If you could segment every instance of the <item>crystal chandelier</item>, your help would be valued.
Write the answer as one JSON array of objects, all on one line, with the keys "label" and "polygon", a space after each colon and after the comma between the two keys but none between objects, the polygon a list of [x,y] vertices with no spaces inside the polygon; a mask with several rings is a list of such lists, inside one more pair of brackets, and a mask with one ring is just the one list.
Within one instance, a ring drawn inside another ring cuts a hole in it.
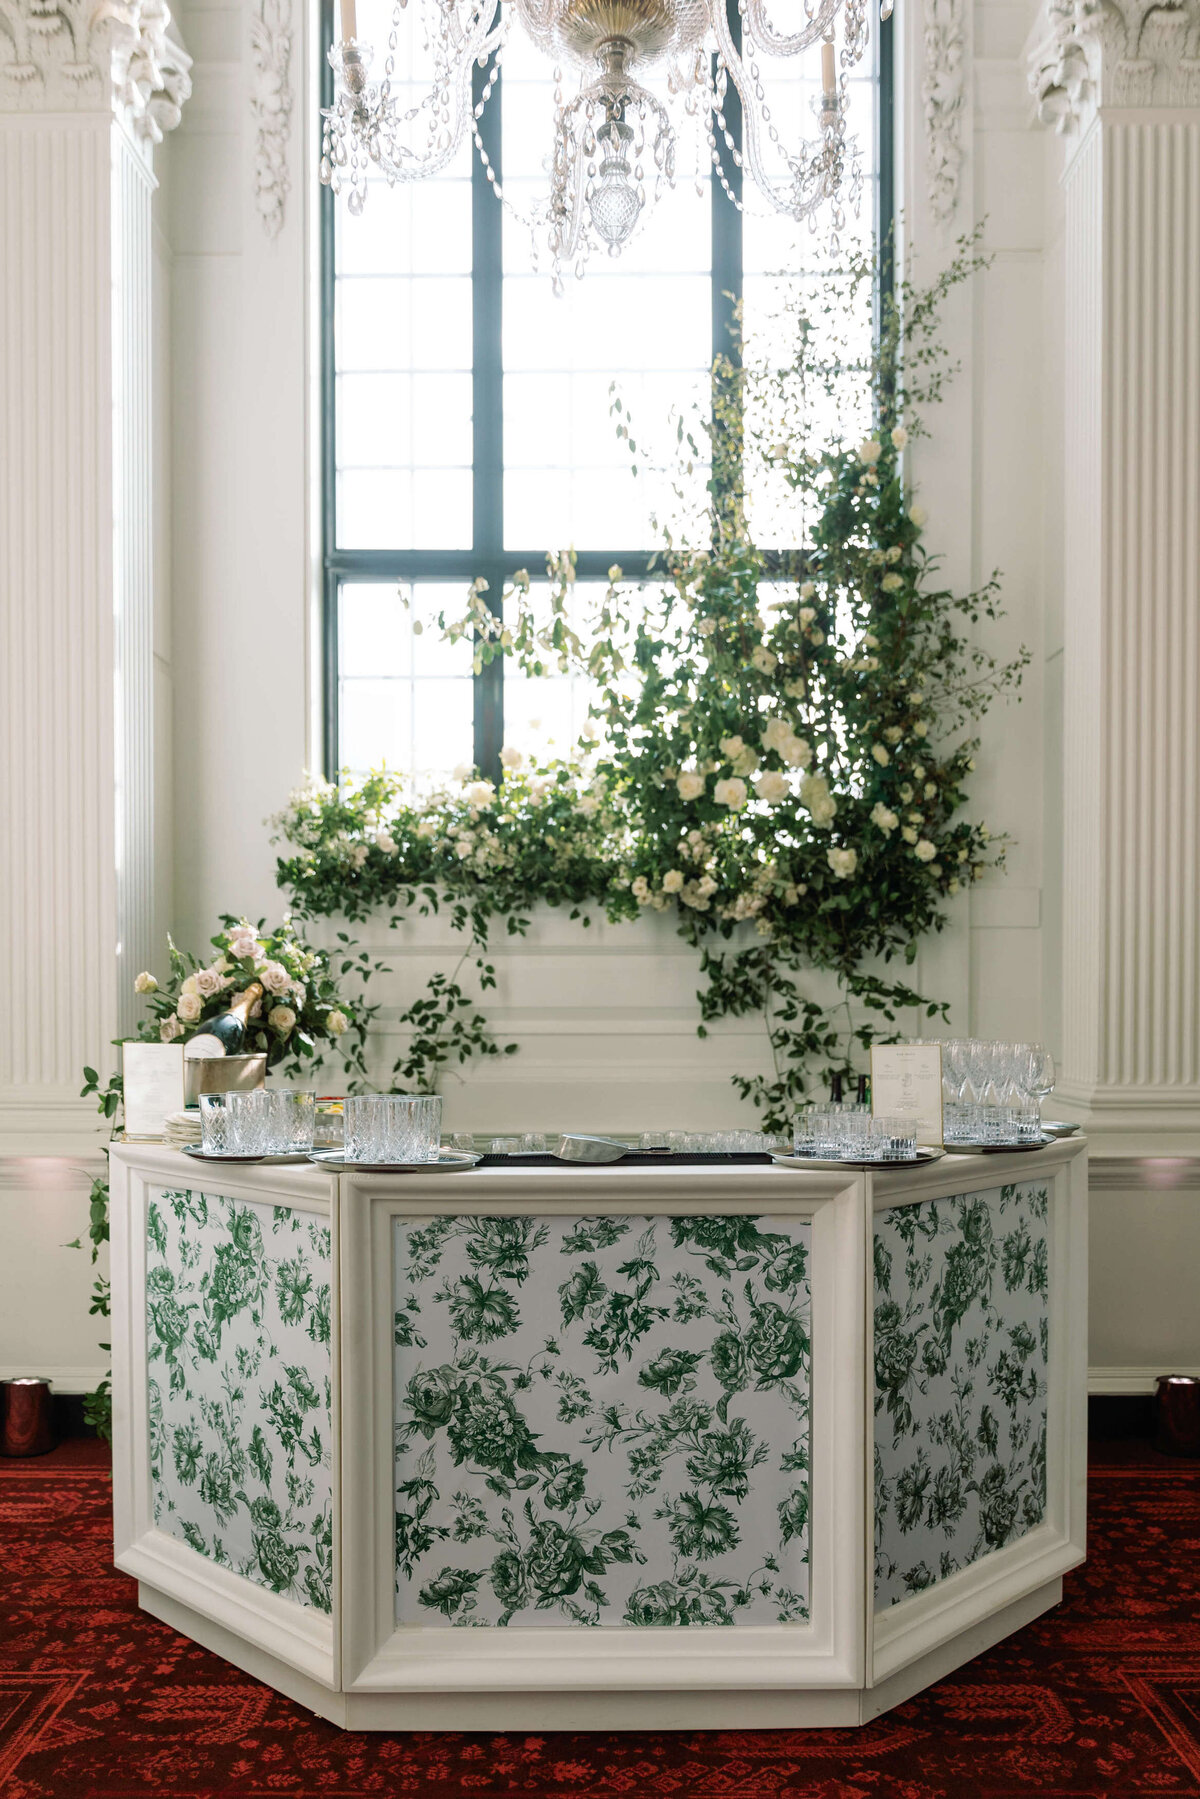
[{"label": "crystal chandelier", "polygon": [[[351,212],[361,212],[372,166],[394,185],[433,176],[450,165],[469,129],[495,195],[509,205],[478,125],[502,67],[505,45],[515,22],[554,67],[555,121],[548,197],[523,221],[532,230],[536,256],[547,254],[558,290],[565,271],[583,272],[588,256],[599,247],[618,256],[661,193],[676,183],[677,117],[696,134],[697,167],[709,162],[731,200],[741,208],[740,184],[729,171],[746,170],[771,210],[814,225],[825,206],[835,234],[861,185],[856,146],[846,137],[847,78],[867,48],[867,0],[799,0],[804,20],[793,32],[777,32],[763,0],[738,0],[738,28],[731,25],[726,0],[414,0],[432,79],[414,106],[402,107],[395,90],[410,79],[396,73],[397,47],[408,0],[394,0],[388,48],[380,78],[372,79],[373,50],[356,38],[355,0],[341,0],[342,40],[328,52],[335,79],[334,104],[325,110],[321,179],[337,193],[346,186]],[[764,62],[793,59],[820,42],[822,89],[812,103],[813,127],[791,145],[767,101]],[[739,145],[725,118],[730,83],[740,100],[743,124]],[[477,101],[471,85],[474,67],[486,72]],[[660,94],[641,83],[657,70]],[[880,19],[890,16],[893,0],[880,0]],[[798,0],[781,0],[787,12]]]}]

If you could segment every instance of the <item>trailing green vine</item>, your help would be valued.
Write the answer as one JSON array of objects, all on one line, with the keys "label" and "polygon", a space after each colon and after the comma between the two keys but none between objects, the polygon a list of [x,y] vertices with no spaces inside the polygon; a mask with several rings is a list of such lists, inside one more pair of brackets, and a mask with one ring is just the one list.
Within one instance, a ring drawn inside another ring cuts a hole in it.
[{"label": "trailing green vine", "polygon": [[[535,607],[527,574],[514,579],[497,614],[477,581],[461,617],[437,620],[447,638],[473,640],[475,666],[505,655],[526,673],[577,672],[592,682],[591,721],[572,758],[532,769],[509,747],[499,789],[474,774],[423,796],[386,770],[355,784],[306,783],[275,822],[286,847],[276,872],[298,915],[362,919],[382,907],[393,923],[444,908],[469,943],[454,975],[440,975],[402,1017],[414,1033],[394,1073],[425,1091],[475,1056],[502,1053],[458,977],[470,955],[482,995],[495,981],[488,954],[493,931],[523,934],[536,903],[564,906],[586,927],[590,904],[617,921],[649,909],[672,913],[681,935],[700,952],[700,1033],[718,1018],[760,1014],[772,1054],[772,1072],[734,1077],[769,1129],[782,1127],[828,1069],[853,1067],[875,1039],[897,1035],[901,1012],[946,1013],[893,969],[914,963],[922,936],[945,927],[945,901],[1002,859],[1002,846],[964,815],[979,719],[996,696],[1019,686],[1029,652],[1001,664],[978,643],[977,627],[999,617],[997,578],[963,596],[941,586],[905,481],[904,454],[951,372],[936,326],[945,294],[982,266],[971,238],[929,289],[899,282],[872,348],[859,350],[878,279],[872,258],[854,260],[811,306],[793,300],[787,314],[789,354],[763,357],[749,341],[714,365],[712,420],[676,426],[684,477],[705,459],[712,469],[702,527],[663,523],[662,578],[631,605],[618,568],[597,600],[577,588],[570,556],[549,560],[549,612]],[[787,496],[801,550],[773,557],[755,541],[748,493],[771,488]],[[816,970],[837,984],[833,1006],[804,987]],[[619,430],[634,441],[618,399]]]}]

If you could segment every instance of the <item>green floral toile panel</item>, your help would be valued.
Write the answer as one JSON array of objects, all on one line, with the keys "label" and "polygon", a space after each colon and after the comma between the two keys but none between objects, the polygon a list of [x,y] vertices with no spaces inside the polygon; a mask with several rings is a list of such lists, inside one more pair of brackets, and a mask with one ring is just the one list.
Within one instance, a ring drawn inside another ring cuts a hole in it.
[{"label": "green floral toile panel", "polygon": [[330,1229],[326,1221],[305,1212],[192,1191],[162,1191],[150,1200],[147,1219],[147,1319],[152,1496],[156,1525],[207,1557],[271,1591],[326,1612],[331,1610],[332,1544],[331,1471]]},{"label": "green floral toile panel", "polygon": [[1045,1507],[1048,1338],[1048,1194],[1045,1185],[1028,1182],[892,1209],[876,1215],[874,1235],[876,1607],[888,1607],[1000,1548],[1042,1522]]},{"label": "green floral toile panel", "polygon": [[810,1340],[809,1224],[788,1218],[705,1217],[443,1218],[395,1223],[396,1618],[406,1625],[723,1625],[804,1621],[808,1616]]}]

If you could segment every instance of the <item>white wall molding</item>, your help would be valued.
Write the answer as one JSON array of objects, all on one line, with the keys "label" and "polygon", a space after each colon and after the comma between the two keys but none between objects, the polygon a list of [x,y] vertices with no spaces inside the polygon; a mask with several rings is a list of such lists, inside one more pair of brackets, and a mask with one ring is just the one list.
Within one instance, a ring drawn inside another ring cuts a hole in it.
[{"label": "white wall molding", "polygon": [[254,173],[256,205],[267,237],[275,238],[283,227],[285,203],[290,187],[288,150],[293,102],[290,69],[292,54],[292,0],[257,0],[249,29],[254,72],[250,106],[257,130]]},{"label": "white wall molding", "polygon": [[923,0],[923,65],[921,89],[926,139],[926,172],[930,216],[943,225],[951,220],[958,206],[960,173],[964,157],[963,136],[966,107],[966,45],[965,0]]},{"label": "white wall molding", "polygon": [[1172,1367],[1151,1364],[1147,1366],[1088,1366],[1088,1394],[1100,1396],[1131,1396],[1152,1395],[1156,1392],[1157,1380],[1161,1375],[1170,1374],[1200,1378],[1200,1364]]}]

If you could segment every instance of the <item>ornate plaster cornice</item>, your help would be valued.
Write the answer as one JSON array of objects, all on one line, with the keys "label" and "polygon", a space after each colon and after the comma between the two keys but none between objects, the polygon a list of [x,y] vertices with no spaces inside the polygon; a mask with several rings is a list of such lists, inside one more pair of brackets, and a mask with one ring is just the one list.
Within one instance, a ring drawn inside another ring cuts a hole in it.
[{"label": "ornate plaster cornice", "polygon": [[963,154],[962,127],[965,104],[965,0],[923,0],[923,67],[921,89],[926,136],[926,159],[929,205],[935,221],[946,223],[956,211]]},{"label": "ornate plaster cornice", "polygon": [[164,0],[33,0],[0,0],[0,110],[91,110],[107,102],[126,119],[135,135],[148,145],[157,143],[179,123],[182,107],[191,93],[191,58],[176,34]]},{"label": "ornate plaster cornice", "polygon": [[1047,0],[1033,37],[1029,60],[1029,80],[1039,121],[1061,132],[1073,131],[1101,105],[1136,108],[1200,105],[1200,0]]},{"label": "ornate plaster cornice", "polygon": [[251,45],[254,70],[251,109],[257,128],[255,156],[255,201],[268,238],[277,236],[283,224],[285,200],[290,186],[287,159],[293,101],[290,79],[292,28],[291,0],[257,0],[251,24]]}]

